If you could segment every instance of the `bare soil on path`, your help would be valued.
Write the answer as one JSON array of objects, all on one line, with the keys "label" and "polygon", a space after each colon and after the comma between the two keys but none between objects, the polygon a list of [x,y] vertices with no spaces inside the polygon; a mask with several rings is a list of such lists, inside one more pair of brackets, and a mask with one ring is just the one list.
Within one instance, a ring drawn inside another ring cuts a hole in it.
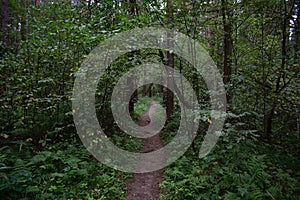
[{"label": "bare soil on path", "polygon": [[[163,169],[152,172],[142,173],[135,173],[133,180],[127,183],[128,190],[126,200],[155,200],[159,199],[159,194],[163,191],[159,188],[159,184],[162,182],[164,174],[163,173]],[[139,152],[144,153],[154,151],[163,147],[163,143],[160,137],[160,133],[153,136],[142,140],[142,148]],[[149,124],[151,116],[155,112],[156,104],[153,99],[152,102],[147,112],[140,116],[138,124],[142,126]],[[143,164],[143,160],[140,160],[136,167]]]}]

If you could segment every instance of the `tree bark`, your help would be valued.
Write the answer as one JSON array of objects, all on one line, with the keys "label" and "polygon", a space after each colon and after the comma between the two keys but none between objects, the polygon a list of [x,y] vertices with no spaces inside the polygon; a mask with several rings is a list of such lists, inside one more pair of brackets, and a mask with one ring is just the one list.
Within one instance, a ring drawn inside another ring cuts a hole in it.
[{"label": "tree bark", "polygon": [[137,4],[136,6],[137,3],[136,0],[129,0],[128,3],[129,11],[130,15],[133,15],[138,14]]},{"label": "tree bark", "polygon": [[[136,101],[137,103],[138,99],[138,89],[136,89],[130,99],[129,104],[129,112],[132,113],[134,112],[134,105]],[[137,14],[136,1],[137,0],[129,0],[128,3],[129,11],[128,11],[130,16],[132,17]],[[133,78],[130,82],[132,83],[129,83],[134,85],[137,83],[133,83],[132,80],[136,80],[134,79]],[[145,87],[144,85],[143,88]]]},{"label": "tree bark", "polygon": [[153,97],[153,84],[152,82],[149,86],[148,91],[148,93],[149,97]]},{"label": "tree bark", "polygon": [[134,103],[137,101],[138,97],[138,90],[135,90],[131,98],[130,97],[129,108],[129,113],[133,113],[134,111]]},{"label": "tree bark", "polygon": [[295,42],[294,47],[295,51],[294,60],[295,65],[299,60],[298,61],[300,53],[299,50],[300,52],[299,46],[300,48],[300,18],[299,20],[300,16],[300,3],[299,3],[295,5],[296,9],[296,14],[295,27],[294,36]]},{"label": "tree bark", "polygon": [[[173,119],[174,109],[174,92],[169,89],[167,89],[166,92],[166,107],[167,121],[169,122]],[[168,88],[173,88],[174,90],[174,83],[173,72],[168,70],[167,84]],[[174,54],[169,52],[167,52],[168,66],[168,67],[173,68],[174,68]]]},{"label": "tree bark", "polygon": [[142,92],[143,96],[146,96],[147,94],[147,85],[143,85],[143,89]]},{"label": "tree bark", "polygon": [[[138,89],[136,89],[132,95],[129,102],[129,113],[133,113],[134,111],[134,104],[137,102],[138,98]],[[135,88],[136,84],[133,80],[137,79],[134,77],[130,78],[132,79],[128,79],[128,89],[131,90],[131,88]]]},{"label": "tree bark", "polygon": [[[232,33],[232,24],[230,20],[232,15],[232,11],[230,11],[227,5],[227,1],[225,0],[223,0],[221,1],[222,5],[222,18],[224,33],[224,49],[223,47],[224,57],[223,61],[224,69],[224,73],[223,80],[225,85],[230,83],[230,79],[232,71],[232,65],[231,67],[232,61],[233,46]],[[227,103],[230,99],[230,97],[228,94],[227,97]]]},{"label": "tree bark", "polygon": [[24,41],[26,40],[26,13],[27,13],[26,9],[26,5],[25,0],[21,0],[21,4],[23,12],[22,11],[21,22],[21,40]]},{"label": "tree bark", "polygon": [[[169,89],[167,89],[166,92],[166,108],[167,122],[169,122],[173,119],[174,107],[174,93]],[[173,0],[168,0],[167,4],[168,22],[170,25],[171,30],[173,27]],[[168,88],[173,88],[174,90],[174,81],[173,72],[168,70],[167,71],[167,84]],[[167,52],[167,66],[174,69],[174,54],[170,52]],[[170,46],[174,45],[173,42],[173,36],[170,34],[168,34],[168,45]]]},{"label": "tree bark", "polygon": [[[275,96],[279,95],[281,91],[281,81],[284,79],[285,75],[284,68],[285,70],[287,51],[287,43],[288,37],[287,30],[288,20],[288,16],[287,5],[285,0],[283,0],[283,8],[284,12],[283,14],[282,33],[281,53],[281,64],[278,76],[276,82],[275,90],[274,92]],[[277,105],[277,98],[273,98],[273,102],[270,110],[265,119],[265,133],[270,143],[271,142],[272,142],[273,135],[272,128],[272,124],[275,112],[275,109]]]}]

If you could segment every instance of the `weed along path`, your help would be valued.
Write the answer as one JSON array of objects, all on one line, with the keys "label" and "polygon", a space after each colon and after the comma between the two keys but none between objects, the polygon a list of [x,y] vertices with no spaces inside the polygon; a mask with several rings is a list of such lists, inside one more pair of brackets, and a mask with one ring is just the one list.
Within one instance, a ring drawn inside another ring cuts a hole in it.
[{"label": "weed along path", "polygon": [[[152,172],[142,173],[135,173],[133,179],[127,184],[128,188],[127,197],[126,195],[126,200],[155,200],[159,199],[159,194],[163,191],[159,187],[159,183],[161,183],[163,179],[163,169]],[[159,133],[151,137],[142,140],[142,146],[141,153],[145,153],[157,150],[163,147],[163,143],[160,137]],[[149,124],[155,111],[157,104],[153,99],[151,103],[147,112],[140,116],[138,123],[141,126],[145,126]],[[138,163],[136,167],[138,167],[145,162],[141,159]]]}]

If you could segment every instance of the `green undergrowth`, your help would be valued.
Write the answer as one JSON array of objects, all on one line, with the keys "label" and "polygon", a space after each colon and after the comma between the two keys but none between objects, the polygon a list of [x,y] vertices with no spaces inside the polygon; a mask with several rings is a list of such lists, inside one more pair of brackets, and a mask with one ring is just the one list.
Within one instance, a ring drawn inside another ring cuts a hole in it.
[{"label": "green undergrowth", "polygon": [[110,168],[97,161],[84,147],[80,141],[67,142],[69,141],[52,143],[48,142],[46,146],[41,149],[37,149],[28,139],[19,141],[12,143],[8,143],[0,148],[0,199],[67,199],[124,199],[126,188],[125,181],[133,176],[128,173],[124,173]]},{"label": "green undergrowth", "polygon": [[[140,116],[146,112],[148,111],[149,107],[151,104],[151,98],[150,98],[147,96],[140,96],[137,102],[135,103],[133,116],[131,117],[137,121],[139,117]],[[156,102],[157,104],[161,104],[161,102],[160,98],[155,96],[156,97],[152,97]]]},{"label": "green undergrowth", "polygon": [[[161,195],[161,199],[180,200],[184,199],[231,200],[245,199],[252,200],[254,199],[299,200],[300,192],[300,178],[299,167],[300,157],[287,150],[288,148],[282,144],[275,145],[262,142],[255,130],[240,130],[230,123],[229,128],[224,129],[225,133],[219,140],[217,144],[209,155],[201,159],[198,156],[199,151],[204,133],[199,133],[195,140],[194,148],[190,147],[188,151],[179,159],[165,169],[165,175],[164,180],[159,186],[165,191]],[[165,131],[171,131],[162,133],[165,142],[168,142],[176,133],[171,132],[172,128],[167,127]],[[290,149],[297,149],[296,145],[292,143],[287,143]],[[175,120],[179,121],[179,117],[175,115]],[[174,126],[170,123],[168,126]],[[200,123],[200,131],[202,125]]]}]

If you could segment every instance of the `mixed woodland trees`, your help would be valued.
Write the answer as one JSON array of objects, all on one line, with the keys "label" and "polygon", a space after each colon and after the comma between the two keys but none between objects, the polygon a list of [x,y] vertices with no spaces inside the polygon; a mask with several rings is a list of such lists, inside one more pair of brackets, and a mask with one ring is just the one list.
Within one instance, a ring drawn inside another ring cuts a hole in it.
[{"label": "mixed woodland trees", "polygon": [[[268,182],[257,183],[249,177],[249,187],[235,188],[226,188],[226,184],[243,183],[243,178],[236,176],[229,176],[225,185],[218,185],[217,181],[205,176],[206,180],[199,179],[192,181],[210,181],[217,186],[210,190],[209,199],[252,199],[253,190],[260,190],[260,199],[296,199],[300,191],[295,189],[299,184],[299,160],[300,122],[300,76],[300,0],[294,0],[214,0],[210,1],[200,0],[185,1],[181,0],[113,0],[109,1],[37,0],[1,0],[0,67],[0,136],[1,152],[19,152],[24,157],[10,157],[19,162],[29,160],[30,166],[34,166],[28,155],[41,152],[46,160],[55,155],[49,148],[61,151],[68,146],[50,146],[62,142],[80,145],[72,118],[71,100],[74,76],[86,56],[102,41],[118,33],[137,27],[164,27],[181,32],[197,40],[204,46],[216,63],[226,86],[228,106],[228,115],[223,133],[234,136],[232,143],[243,140],[251,140],[252,150],[243,150],[249,155],[260,153],[255,149],[282,148],[290,157],[289,162],[297,162],[285,172],[271,168],[281,168],[280,164],[271,167],[270,161],[263,161],[264,157],[251,157],[245,160],[245,166],[250,163],[254,168],[237,169],[241,175],[244,171],[257,169]],[[192,85],[197,95],[199,103],[209,112],[209,99],[204,81],[190,64],[171,52],[152,49],[145,49],[124,55],[114,62],[100,79],[96,95],[97,102],[96,109],[99,116],[99,122],[109,137],[125,148],[126,140],[114,136],[119,130],[114,122],[110,107],[110,98],[114,86],[123,73],[146,60],[155,60],[180,71]],[[27,172],[29,178],[22,174],[18,164],[3,155],[0,159],[0,197],[14,191],[18,192],[9,195],[13,200],[14,196],[32,198],[38,193],[58,195],[47,183],[54,187],[60,183],[50,181],[70,179],[61,174],[51,178],[44,176],[46,188],[33,182],[38,176]],[[165,132],[175,132],[176,124],[180,119],[178,101],[171,91],[159,85],[146,85],[135,92],[130,102],[130,111],[133,113],[140,100],[147,96],[159,98],[166,109],[168,123]],[[172,194],[182,194],[181,198],[193,198],[180,191],[169,189],[183,183],[170,181],[186,175],[181,174],[177,176],[166,170],[166,181],[162,184],[169,193],[164,198],[177,199]],[[209,123],[209,113],[200,118],[201,123],[199,132],[202,136]],[[224,147],[220,143],[219,151],[230,151],[238,158],[238,151]],[[219,157],[213,157],[209,163],[229,164]],[[98,193],[92,188],[94,197],[100,198],[110,192]],[[202,187],[195,191],[185,191],[190,194],[205,193]],[[71,198],[82,195],[78,187]],[[193,146],[195,150],[201,142],[201,136]],[[117,193],[124,186],[112,186]],[[202,168],[200,174],[213,172]],[[183,158],[178,165],[187,166]],[[66,166],[70,157],[63,157]],[[45,170],[38,172],[45,174],[49,166],[45,166]],[[275,179],[270,178],[276,173],[280,174]],[[110,172],[114,178],[119,178],[117,174]],[[273,188],[272,181],[279,181]],[[181,173],[182,168],[173,165]],[[81,153],[76,156],[84,160]],[[51,160],[54,167],[57,160]],[[234,166],[231,173],[237,173]],[[226,141],[231,147],[236,145]],[[168,84],[172,84],[171,75]],[[218,179],[219,175],[211,176]],[[33,167],[33,170],[43,170]]]}]

